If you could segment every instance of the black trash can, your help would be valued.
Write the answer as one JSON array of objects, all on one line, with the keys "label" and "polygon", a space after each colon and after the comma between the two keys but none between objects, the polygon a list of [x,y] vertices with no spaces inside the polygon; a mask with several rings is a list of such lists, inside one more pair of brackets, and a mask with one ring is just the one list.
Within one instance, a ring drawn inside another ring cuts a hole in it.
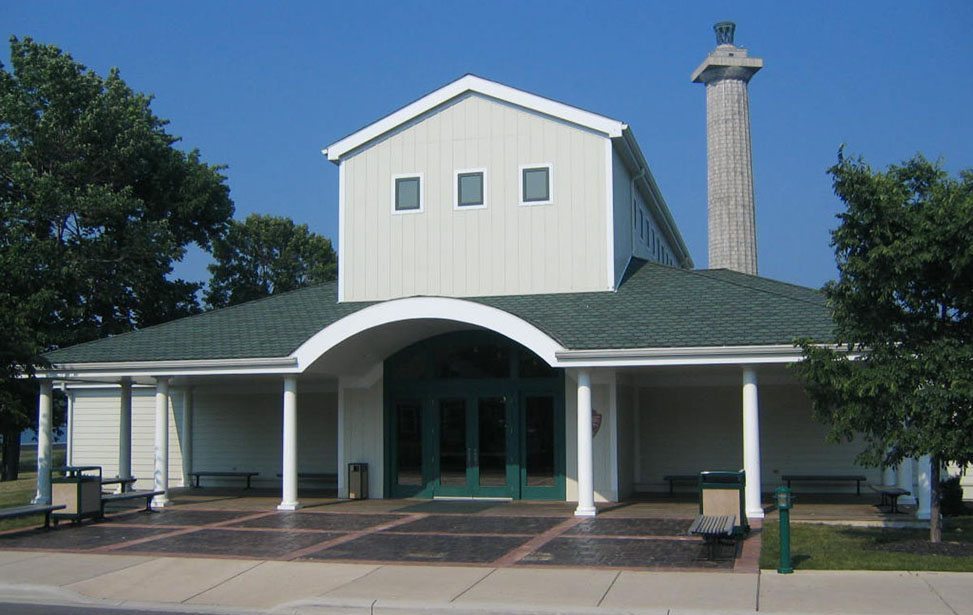
[{"label": "black trash can", "polygon": [[368,463],[348,463],[348,499],[368,499]]}]

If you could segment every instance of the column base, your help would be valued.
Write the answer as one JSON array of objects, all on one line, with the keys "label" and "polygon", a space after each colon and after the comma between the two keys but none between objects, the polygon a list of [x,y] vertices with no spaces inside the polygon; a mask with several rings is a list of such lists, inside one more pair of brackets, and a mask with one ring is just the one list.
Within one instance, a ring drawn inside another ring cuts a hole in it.
[{"label": "column base", "polygon": [[171,503],[167,496],[157,496],[152,500],[151,504],[151,508],[155,509],[160,508],[164,508],[170,505]]},{"label": "column base", "polygon": [[592,517],[596,516],[597,512],[596,508],[592,507],[578,506],[575,511],[573,515],[580,517]]},{"label": "column base", "polygon": [[914,506],[918,503],[914,496],[900,496],[898,499],[898,505]]},{"label": "column base", "polygon": [[283,502],[277,506],[277,510],[282,511],[295,511],[301,508],[301,504],[298,502]]},{"label": "column base", "polygon": [[759,509],[755,510],[747,510],[746,515],[748,519],[761,519],[765,518],[765,514],[763,509]]},{"label": "column base", "polygon": [[51,505],[52,502],[50,497],[41,496],[36,494],[35,497],[31,499],[31,504],[47,505]]},{"label": "column base", "polygon": [[917,510],[916,515],[916,519],[924,521],[928,521],[931,520],[931,510]]}]

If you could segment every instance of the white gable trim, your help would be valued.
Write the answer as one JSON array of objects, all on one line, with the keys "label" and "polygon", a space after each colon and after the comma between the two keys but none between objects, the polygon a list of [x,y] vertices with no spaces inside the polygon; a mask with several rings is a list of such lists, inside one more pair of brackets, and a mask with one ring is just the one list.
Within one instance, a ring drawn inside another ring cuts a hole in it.
[{"label": "white gable trim", "polygon": [[290,355],[297,360],[300,371],[304,371],[318,359],[331,349],[354,336],[383,325],[402,321],[435,319],[459,322],[482,327],[494,331],[527,347],[552,366],[557,363],[556,355],[565,350],[559,343],[531,324],[507,312],[488,306],[459,299],[436,297],[410,297],[376,304],[342,318],[317,333]]},{"label": "white gable trim", "polygon": [[343,155],[466,92],[475,92],[605,134],[611,138],[620,137],[627,125],[616,120],[482,78],[468,74],[377,121],[328,146],[324,151],[330,161],[338,162]]}]

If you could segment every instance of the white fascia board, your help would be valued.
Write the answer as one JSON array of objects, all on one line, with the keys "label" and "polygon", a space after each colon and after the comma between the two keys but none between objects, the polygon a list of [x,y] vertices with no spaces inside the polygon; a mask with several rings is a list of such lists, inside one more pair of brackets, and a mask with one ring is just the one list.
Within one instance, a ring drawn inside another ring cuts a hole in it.
[{"label": "white fascia board", "polygon": [[625,124],[616,120],[473,75],[467,75],[440,88],[404,107],[330,145],[323,151],[330,161],[338,162],[344,154],[372,140],[468,91],[474,92],[597,131],[613,138],[621,136]]},{"label": "white fascia board", "polygon": [[139,376],[187,376],[280,374],[299,373],[297,361],[294,357],[277,357],[275,358],[255,358],[196,360],[177,360],[130,362],[72,363],[55,364],[47,369],[40,369],[36,371],[37,378],[61,380],[82,380],[87,377],[116,378]]},{"label": "white fascia board", "polygon": [[528,348],[550,365],[555,366],[557,353],[564,350],[561,345],[545,333],[525,320],[497,308],[458,298],[417,296],[381,302],[350,314],[321,330],[292,353],[301,371],[306,370],[323,355],[343,342],[357,335],[366,333],[383,325],[405,321],[442,320],[469,324],[496,332]]},{"label": "white fascia board", "polygon": [[[583,350],[567,350],[556,353],[557,367],[627,367],[660,366],[722,365],[786,364],[799,362],[804,359],[801,349],[790,345],[761,345],[757,346],[660,348]],[[858,359],[861,353],[851,352],[847,356],[852,359]],[[835,349],[840,349],[836,346],[826,346]]]},{"label": "white fascia board", "polygon": [[635,169],[645,171],[641,183],[636,181],[636,186],[643,194],[644,200],[665,233],[671,246],[675,252],[680,265],[687,268],[693,268],[694,264],[689,251],[667,204],[657,184],[641,149],[630,128],[626,126],[620,138],[617,142],[625,146],[619,145],[618,151]]}]

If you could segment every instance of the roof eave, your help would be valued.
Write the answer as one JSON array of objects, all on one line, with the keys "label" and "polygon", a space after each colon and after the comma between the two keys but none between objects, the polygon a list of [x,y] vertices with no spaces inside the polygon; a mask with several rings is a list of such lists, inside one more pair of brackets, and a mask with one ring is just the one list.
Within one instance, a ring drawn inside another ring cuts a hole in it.
[{"label": "roof eave", "polygon": [[322,151],[331,162],[338,163],[344,155],[447,102],[467,92],[474,92],[599,132],[611,138],[618,138],[626,127],[622,122],[563,103],[473,75],[468,74],[424,96],[392,113],[333,143]]},{"label": "roof eave", "polygon": [[[791,344],[768,344],[762,345],[707,347],[678,347],[567,350],[556,353],[558,367],[647,367],[670,366],[785,364],[797,362],[803,360],[802,349]],[[847,351],[847,347],[830,344],[821,344],[821,346],[837,350]],[[856,359],[861,355],[856,352],[848,352],[849,358]]]}]

